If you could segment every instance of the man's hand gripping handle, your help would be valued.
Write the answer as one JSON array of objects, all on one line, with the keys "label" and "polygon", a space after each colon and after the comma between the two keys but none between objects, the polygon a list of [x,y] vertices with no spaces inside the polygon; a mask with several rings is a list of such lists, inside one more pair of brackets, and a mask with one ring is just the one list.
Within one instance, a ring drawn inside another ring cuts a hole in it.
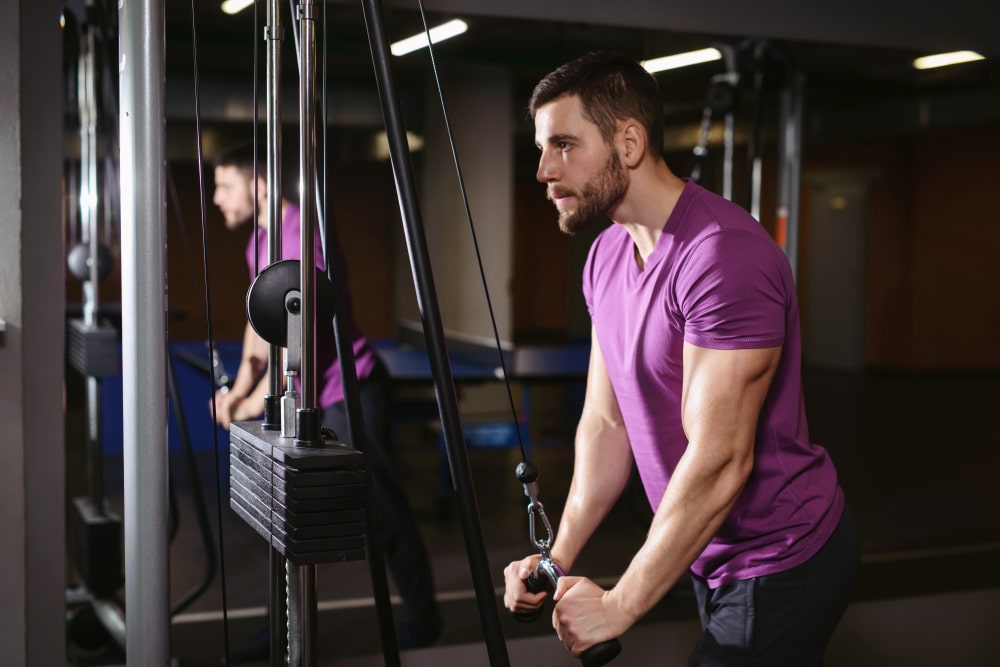
[{"label": "man's hand gripping handle", "polygon": [[[559,578],[565,574],[560,566],[551,559],[549,552],[552,542],[552,531],[543,507],[537,498],[538,492],[537,482],[538,470],[531,462],[523,461],[517,467],[517,476],[529,501],[528,509],[529,517],[529,531],[532,543],[539,549],[542,557],[535,569],[525,580],[525,588],[532,593],[546,592],[551,596],[555,592]],[[580,657],[583,667],[601,667],[616,657],[621,651],[621,642],[616,638],[599,643],[585,650]],[[544,604],[533,611],[524,613],[514,613],[515,618],[522,622],[530,622],[536,620],[544,610]],[[546,535],[543,539],[536,536],[535,520],[536,513],[546,529]]]}]

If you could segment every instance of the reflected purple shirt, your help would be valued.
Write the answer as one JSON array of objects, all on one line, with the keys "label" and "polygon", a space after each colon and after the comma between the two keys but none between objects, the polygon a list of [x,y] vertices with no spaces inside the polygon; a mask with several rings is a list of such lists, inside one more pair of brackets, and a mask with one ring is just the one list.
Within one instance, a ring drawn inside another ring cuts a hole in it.
[{"label": "reflected purple shirt", "polygon": [[[317,333],[316,346],[317,392],[319,407],[326,408],[344,399],[344,393],[339,361],[337,357],[333,328],[327,328],[324,333]],[[292,204],[286,204],[283,215],[281,259],[299,259],[301,252],[300,232],[301,220],[299,208]],[[366,379],[375,367],[377,358],[373,348],[352,322],[351,331],[357,376],[359,381]],[[254,276],[254,258],[256,253],[258,269],[262,270],[269,263],[267,230],[258,225],[248,241],[246,257],[252,280]],[[315,246],[315,263],[320,269],[324,268],[322,247],[317,230]]]}]

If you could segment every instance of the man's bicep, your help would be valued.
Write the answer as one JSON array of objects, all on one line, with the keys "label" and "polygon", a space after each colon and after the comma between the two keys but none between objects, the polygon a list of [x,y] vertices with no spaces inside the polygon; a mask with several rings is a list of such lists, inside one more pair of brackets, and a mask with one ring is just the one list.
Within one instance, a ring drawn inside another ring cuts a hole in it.
[{"label": "man's bicep", "polygon": [[591,347],[584,406],[584,414],[585,418],[598,420],[605,425],[620,426],[622,419],[620,409],[600,347],[596,333],[592,332],[591,339]]},{"label": "man's bicep", "polygon": [[682,419],[689,442],[712,443],[714,447],[736,447],[744,450],[752,445],[758,419],[780,358],[781,347],[729,350],[710,349],[684,343],[684,373],[682,405]]}]

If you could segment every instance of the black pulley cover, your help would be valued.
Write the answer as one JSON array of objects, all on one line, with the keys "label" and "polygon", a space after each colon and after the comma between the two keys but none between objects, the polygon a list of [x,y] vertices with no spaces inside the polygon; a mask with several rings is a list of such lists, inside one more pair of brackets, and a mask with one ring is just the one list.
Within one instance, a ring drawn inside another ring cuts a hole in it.
[{"label": "black pulley cover", "polygon": [[[81,243],[73,247],[67,257],[67,266],[71,274],[80,281],[90,281],[91,254],[88,244]],[[111,252],[105,244],[97,244],[97,274],[98,280],[102,280],[110,273],[112,266]]]},{"label": "black pulley cover", "polygon": [[[250,286],[247,297],[247,310],[249,321],[256,332],[270,344],[288,348],[287,333],[287,314],[285,306],[285,298],[289,291],[300,290],[300,261],[290,259],[272,263],[261,271]],[[331,325],[335,309],[334,288],[324,272],[317,268],[315,272],[316,320],[316,331],[320,332]]]},{"label": "black pulley cover", "polygon": [[708,104],[715,113],[730,113],[735,109],[738,99],[738,95],[736,87],[731,83],[727,81],[714,81],[710,87],[708,93]]}]

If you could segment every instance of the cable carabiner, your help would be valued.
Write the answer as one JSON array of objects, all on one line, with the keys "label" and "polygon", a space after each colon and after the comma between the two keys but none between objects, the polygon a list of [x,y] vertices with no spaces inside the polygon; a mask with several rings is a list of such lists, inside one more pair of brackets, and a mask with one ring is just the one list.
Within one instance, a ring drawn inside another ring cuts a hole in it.
[{"label": "cable carabiner", "polygon": [[[553,532],[542,503],[538,500],[537,467],[529,461],[525,460],[517,465],[516,474],[523,487],[525,495],[529,501],[527,506],[530,540],[540,553],[541,559],[526,582],[527,589],[532,592],[546,591],[554,593],[558,580],[564,573],[557,563],[551,559],[550,550],[553,540]],[[532,620],[538,616],[538,612],[527,614],[514,614],[517,619],[523,622]],[[539,520],[546,531],[544,538],[539,538],[537,527]]]},{"label": "cable carabiner", "polygon": [[[559,580],[565,573],[559,564],[552,560],[549,550],[552,546],[553,536],[552,528],[541,503],[538,499],[538,468],[529,461],[524,460],[517,465],[516,475],[522,485],[529,502],[527,510],[529,515],[529,535],[531,541],[541,554],[541,559],[534,570],[525,581],[525,588],[532,593],[546,592],[550,595],[554,594]],[[611,639],[588,648],[580,657],[583,667],[601,667],[616,657],[622,651],[619,639]],[[514,612],[514,618],[521,622],[529,622],[535,620],[544,611],[542,606],[530,612]],[[544,539],[539,539],[536,530],[536,518],[541,521],[545,529],[546,535]]]},{"label": "cable carabiner", "polygon": [[[544,506],[538,499],[538,487],[537,483],[538,471],[536,466],[528,461],[523,461],[517,467],[516,474],[523,487],[525,495],[529,501],[527,508],[530,540],[534,546],[538,548],[544,557],[548,557],[548,552],[553,540],[553,534],[551,525],[545,513]],[[536,519],[540,520],[545,530],[545,539],[539,539],[536,527]]]},{"label": "cable carabiner", "polygon": [[[541,503],[533,500],[528,504],[529,524],[529,534],[531,542],[545,555],[547,554],[549,549],[552,545],[553,535],[550,523],[545,513],[544,508]],[[545,529],[546,535],[545,539],[538,539],[536,531],[536,517],[541,521]]]}]

